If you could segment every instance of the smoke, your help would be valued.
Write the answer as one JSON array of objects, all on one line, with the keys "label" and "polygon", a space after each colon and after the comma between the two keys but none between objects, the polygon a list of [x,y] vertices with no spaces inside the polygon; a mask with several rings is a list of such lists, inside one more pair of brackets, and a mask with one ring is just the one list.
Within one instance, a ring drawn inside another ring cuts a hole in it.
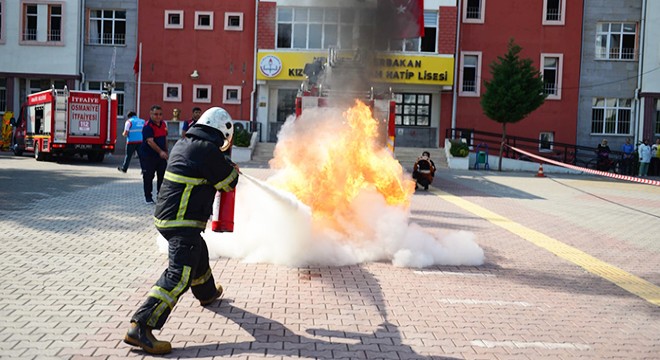
[{"label": "smoke", "polygon": [[[250,262],[263,262],[290,266],[323,265],[337,266],[380,261],[388,261],[399,267],[421,268],[434,265],[478,265],[483,263],[484,253],[475,241],[474,234],[467,232],[450,232],[439,229],[426,229],[410,221],[409,201],[413,191],[407,191],[413,182],[388,152],[369,148],[369,139],[363,139],[366,152],[358,154],[349,144],[355,131],[348,125],[351,121],[337,110],[327,109],[316,111],[312,109],[296,120],[289,119],[280,133],[273,163],[276,174],[264,182],[245,175],[241,176],[236,189],[235,224],[233,233],[215,233],[208,230],[204,234],[211,258],[228,257]],[[384,179],[370,175],[370,165],[377,163]],[[398,196],[393,201],[392,192]]]}]

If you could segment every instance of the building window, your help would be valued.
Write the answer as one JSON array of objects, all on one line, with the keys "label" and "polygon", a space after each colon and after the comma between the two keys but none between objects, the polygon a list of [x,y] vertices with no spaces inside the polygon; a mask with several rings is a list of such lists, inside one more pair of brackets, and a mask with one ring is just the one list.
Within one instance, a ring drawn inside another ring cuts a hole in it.
[{"label": "building window", "polygon": [[175,84],[165,83],[163,86],[163,101],[168,102],[181,102],[181,84]]},{"label": "building window", "polygon": [[[117,118],[124,118],[124,108],[125,88],[123,82],[116,82],[113,92],[117,97]],[[94,91],[106,92],[108,90],[104,87],[108,84],[106,82],[98,81],[91,81],[87,83],[87,90]]]},{"label": "building window", "polygon": [[467,0],[463,2],[463,22],[470,23],[484,23],[485,19],[485,6],[486,0]]},{"label": "building window", "polygon": [[597,27],[596,42],[596,59],[621,60],[635,60],[636,56],[637,30],[637,23],[598,23]]},{"label": "building window", "polygon": [[227,31],[242,31],[243,29],[243,13],[229,12],[225,14],[225,25],[224,29]]},{"label": "building window", "polygon": [[200,103],[210,103],[211,101],[211,90],[212,86],[210,85],[193,85],[193,102]]},{"label": "building window", "polygon": [[360,10],[344,8],[323,8],[317,7],[311,8],[297,7],[293,8],[279,7],[277,11],[277,48],[312,49],[326,49],[330,47],[337,47],[341,49],[352,49],[357,48],[359,44],[369,39],[372,26],[361,20],[368,19],[366,10]]},{"label": "building window", "polygon": [[37,41],[37,28],[38,18],[37,5],[33,4],[24,4],[24,18],[23,35],[22,37],[23,41]]},{"label": "building window", "polygon": [[7,99],[5,98],[7,97],[6,78],[0,78],[0,113],[4,113],[6,110]]},{"label": "building window", "polygon": [[656,109],[655,116],[656,114],[655,121],[655,134],[660,134],[660,99],[656,99],[655,101],[656,103]]},{"label": "building window", "polygon": [[126,36],[126,11],[114,10],[91,10],[89,13],[89,36],[88,43],[98,45],[124,45]]},{"label": "building window", "polygon": [[426,127],[430,126],[431,94],[402,93],[394,93],[395,107],[395,125],[402,126],[422,126]]},{"label": "building window", "polygon": [[616,134],[629,135],[631,126],[632,99],[606,98],[593,98],[592,103],[592,121],[591,134]]},{"label": "building window", "polygon": [[480,96],[481,62],[481,52],[462,52],[461,56],[460,89],[459,94],[462,96]]},{"label": "building window", "polygon": [[564,0],[544,0],[543,15],[543,19],[542,23],[545,25],[564,25],[565,21],[565,11]]},{"label": "building window", "polygon": [[[389,42],[375,45],[379,50],[389,51],[421,52],[436,52],[437,44],[437,36],[438,12],[432,11],[424,11],[424,36],[415,38],[389,40]],[[388,40],[384,38],[380,40]]]},{"label": "building window", "polygon": [[62,5],[49,5],[48,8],[49,13],[48,24],[48,41],[53,42],[61,42],[62,20]]},{"label": "building window", "polygon": [[563,54],[541,54],[542,74],[544,85],[544,92],[548,95],[547,99],[561,99],[561,86],[562,72]]},{"label": "building window", "polygon": [[184,21],[183,17],[184,13],[182,10],[165,10],[164,15],[164,24],[166,29],[183,29]]},{"label": "building window", "polygon": [[554,132],[541,132],[539,135],[539,152],[551,152],[553,149],[554,136]]},{"label": "building window", "polygon": [[197,11],[195,13],[195,24],[194,28],[197,30],[213,30],[213,12]]},{"label": "building window", "polygon": [[228,104],[240,104],[241,102],[241,87],[239,86],[224,86],[223,89],[223,103]]}]

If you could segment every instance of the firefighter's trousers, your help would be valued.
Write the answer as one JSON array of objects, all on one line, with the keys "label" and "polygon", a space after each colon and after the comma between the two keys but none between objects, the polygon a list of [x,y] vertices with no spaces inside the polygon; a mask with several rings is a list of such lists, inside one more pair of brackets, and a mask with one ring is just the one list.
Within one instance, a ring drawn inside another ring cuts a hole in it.
[{"label": "firefighter's trousers", "polygon": [[149,293],[146,300],[132,317],[131,321],[157,329],[161,328],[181,296],[190,288],[197,299],[207,300],[213,297],[217,291],[209,263],[207,246],[200,233],[200,229],[183,228],[171,230],[161,230],[161,234],[169,241],[169,265]]}]

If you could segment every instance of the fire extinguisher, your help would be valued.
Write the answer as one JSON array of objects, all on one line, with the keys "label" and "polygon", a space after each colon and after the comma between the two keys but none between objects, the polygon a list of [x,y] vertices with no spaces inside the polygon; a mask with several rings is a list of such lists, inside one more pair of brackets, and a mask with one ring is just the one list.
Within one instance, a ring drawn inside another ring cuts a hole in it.
[{"label": "fire extinguisher", "polygon": [[233,232],[234,224],[235,189],[228,192],[216,192],[213,207],[211,230],[214,232]]}]

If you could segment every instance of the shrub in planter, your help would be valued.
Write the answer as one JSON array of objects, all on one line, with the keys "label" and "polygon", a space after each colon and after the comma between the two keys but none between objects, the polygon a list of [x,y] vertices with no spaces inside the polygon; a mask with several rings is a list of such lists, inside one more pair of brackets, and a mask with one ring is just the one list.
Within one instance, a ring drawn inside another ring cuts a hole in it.
[{"label": "shrub in planter", "polygon": [[240,129],[236,129],[234,133],[233,140],[233,145],[239,147],[249,147],[250,145],[251,137],[251,133],[246,130],[242,128]]},{"label": "shrub in planter", "polygon": [[455,157],[467,157],[469,153],[469,148],[467,144],[461,141],[455,140],[451,140],[450,143],[451,145],[450,150],[450,154]]}]

